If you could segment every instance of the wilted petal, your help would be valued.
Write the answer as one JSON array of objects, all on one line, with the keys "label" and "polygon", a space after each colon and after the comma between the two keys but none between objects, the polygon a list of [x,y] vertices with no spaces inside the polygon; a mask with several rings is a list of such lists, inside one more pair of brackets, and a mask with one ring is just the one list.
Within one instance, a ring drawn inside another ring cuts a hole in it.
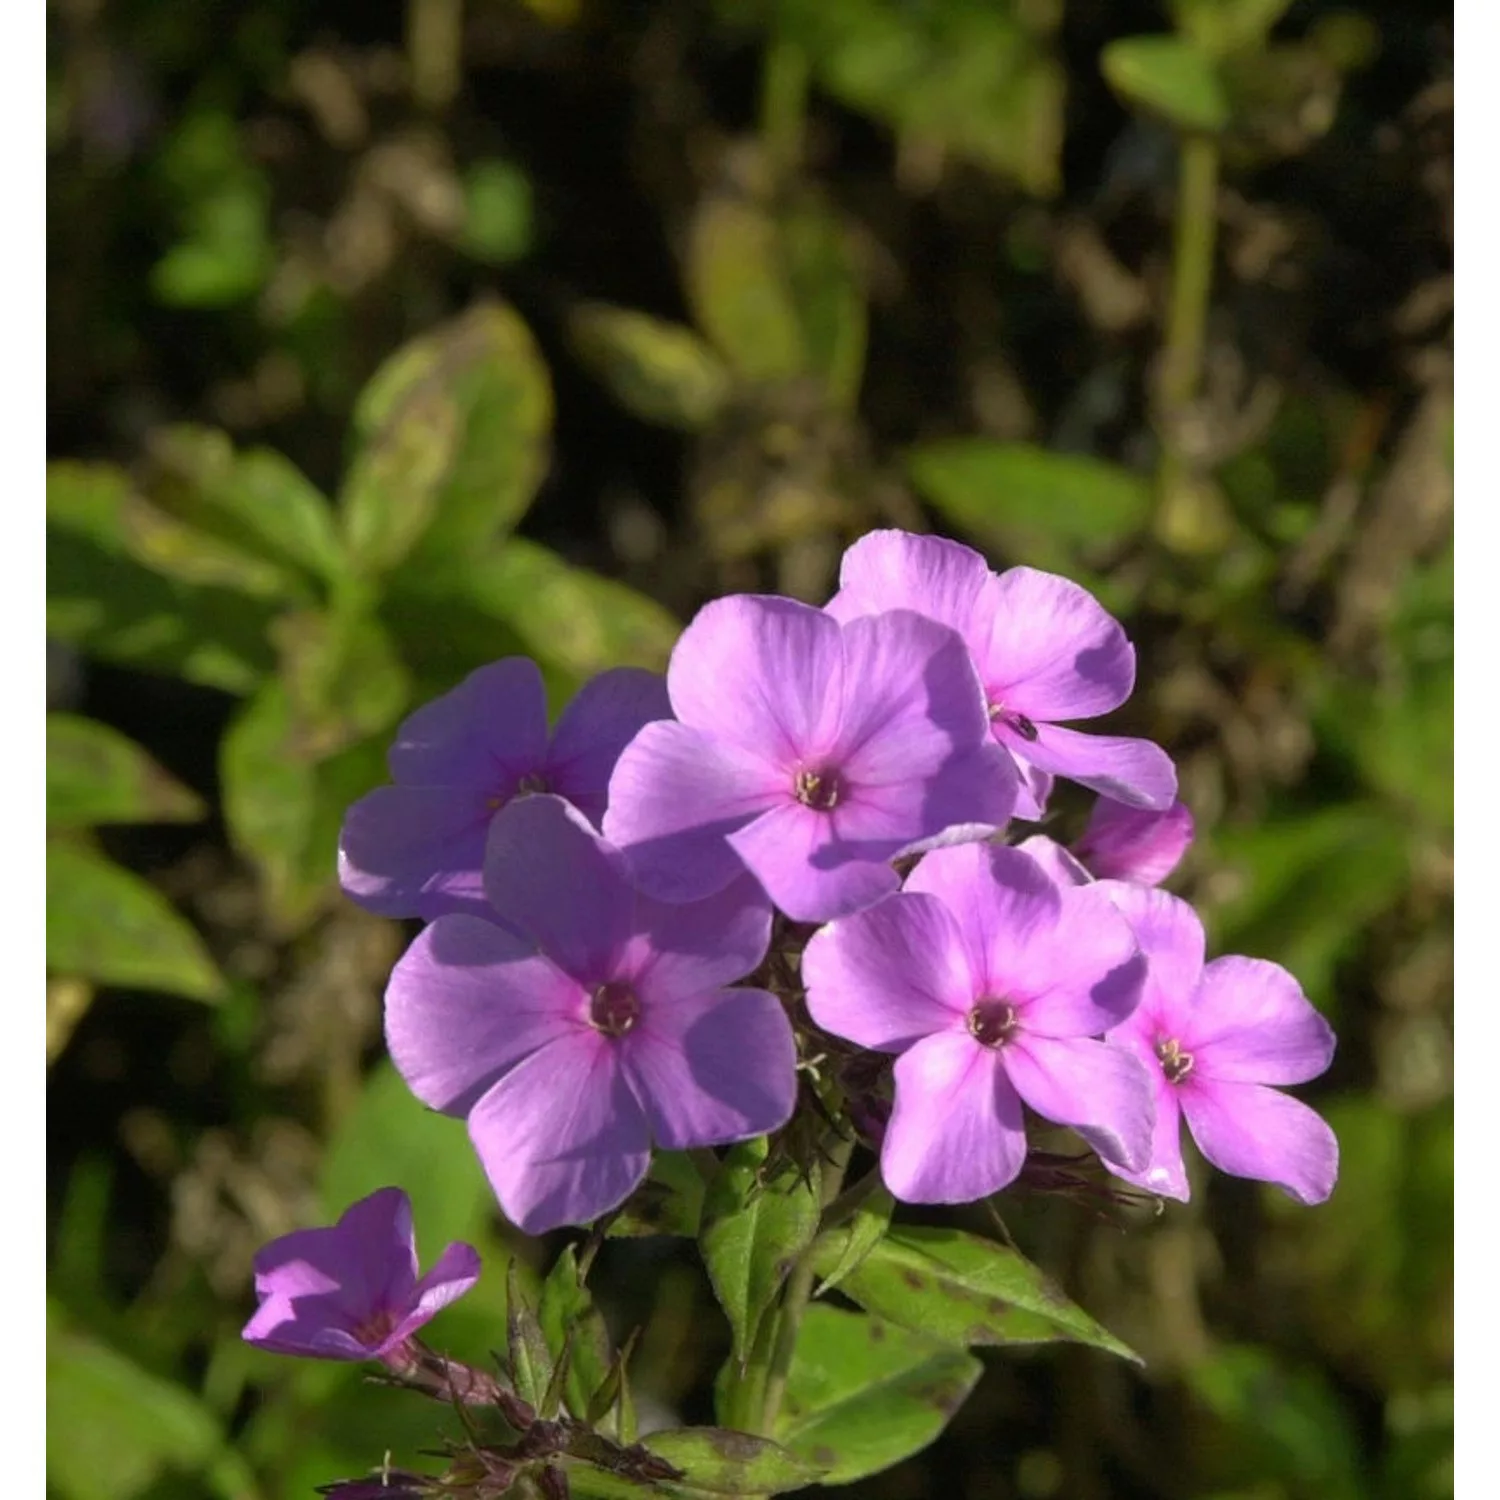
[{"label": "wilted petal", "polygon": [[1047,1038],[1023,1030],[999,1052],[1011,1082],[1026,1104],[1043,1117],[1076,1130],[1102,1157],[1136,1171],[1146,1166],[1151,1157],[1154,1116],[1153,1079],[1135,1055],[1104,1042],[1077,1038]]},{"label": "wilted petal", "polygon": [[1181,1105],[1196,1143],[1209,1163],[1229,1174],[1273,1183],[1304,1204],[1319,1204],[1331,1194],[1338,1172],[1338,1143],[1330,1127],[1310,1107],[1283,1093],[1260,1084],[1196,1081],[1190,1076],[1179,1089]]},{"label": "wilted petal", "polygon": [[676,643],[668,670],[669,697],[680,721],[778,766],[793,767],[804,752],[828,744],[844,694],[842,633],[838,623],[813,607],[780,597],[736,595],[704,605]]},{"label": "wilted petal", "polygon": [[908,608],[956,630],[971,644],[986,640],[995,607],[997,581],[986,560],[976,551],[951,540],[894,530],[878,530],[861,538],[845,551],[841,566],[839,591],[826,607],[828,613],[841,621]]},{"label": "wilted petal", "polygon": [[671,902],[693,901],[715,894],[746,868],[725,837],[790,797],[791,777],[760,760],[683,724],[664,720],[646,725],[621,755],[610,783],[609,804],[603,822],[604,837],[625,852],[633,881],[649,896]]},{"label": "wilted petal", "polygon": [[1128,805],[1157,810],[1169,808],[1177,794],[1176,768],[1163,749],[1148,740],[1082,733],[1047,723],[1035,723],[1035,738],[1023,737],[1000,720],[995,720],[996,734],[1017,758]]},{"label": "wilted petal", "polygon": [[491,903],[510,925],[527,935],[563,970],[587,988],[613,978],[618,958],[632,934],[635,897],[623,856],[596,834],[577,810],[559,796],[534,795],[512,803],[496,815],[490,831],[485,858],[485,887]]},{"label": "wilted petal", "polygon": [[667,1004],[647,1005],[636,1027],[621,1042],[623,1064],[646,1113],[655,1145],[674,1150],[738,1141],[779,1128],[790,1117],[796,1098],[796,1045],[784,1008],[774,996],[758,989],[727,989]]},{"label": "wilted petal", "polygon": [[1275,1085],[1301,1083],[1321,1075],[1331,1063],[1336,1044],[1333,1030],[1305,996],[1295,978],[1278,964],[1251,958],[1228,955],[1206,965],[1182,1038],[1183,1047],[1194,1055],[1194,1069],[1205,1079]]},{"label": "wilted petal", "polygon": [[991,700],[1038,723],[1094,717],[1121,705],[1129,696],[1134,684],[1135,654],[1120,624],[1082,587],[1061,576],[1019,566],[998,575],[997,602],[988,641],[975,653]]},{"label": "wilted petal", "polygon": [[646,723],[673,717],[664,675],[637,668],[618,668],[602,672],[585,683],[564,710],[555,727],[545,769],[546,788],[568,799],[598,828],[605,811],[609,781],[620,753]]},{"label": "wilted petal", "polygon": [[1132,807],[1102,796],[1096,802],[1084,833],[1074,849],[1078,857],[1098,879],[1116,879],[1156,886],[1174,870],[1193,839],[1195,828],[1191,812],[1179,799],[1162,813]]},{"label": "wilted petal", "polygon": [[414,786],[469,786],[486,791],[508,791],[522,775],[540,770],[546,757],[548,732],[545,692],[538,666],[529,658],[513,656],[478,669],[452,690],[418,709],[402,723],[387,759],[394,781]]},{"label": "wilted petal", "polygon": [[347,895],[362,906],[382,916],[431,918],[447,910],[484,910],[482,871],[486,834],[494,811],[484,794],[463,786],[390,786],[379,787],[356,801],[346,813],[340,836],[338,859],[340,882]]},{"label": "wilted petal", "polygon": [[963,1203],[978,1200],[1008,1185],[1019,1173],[1027,1152],[1021,1104],[995,1052],[980,1045],[965,1032],[946,1032],[923,1038],[898,1058],[894,1070],[896,1097],[882,1148],[881,1169],[886,1185],[899,1200],[922,1203]]},{"label": "wilted petal", "polygon": [[977,994],[956,923],[944,905],[932,895],[903,893],[857,914],[832,922],[813,935],[804,951],[801,966],[810,1015],[824,1030],[871,1049],[900,1051],[928,1034],[960,1027]]},{"label": "wilted petal", "polygon": [[586,997],[577,982],[535,951],[533,943],[493,923],[463,914],[440,917],[420,933],[392,971],[385,999],[385,1035],[392,1058],[414,1095],[435,1109],[461,1115],[504,1073],[545,1044],[585,1026]]},{"label": "wilted petal", "polygon": [[565,1224],[584,1225],[623,1202],[644,1178],[650,1160],[648,1120],[618,1063],[618,1055],[609,1040],[591,1032],[554,1041],[513,1069],[477,1102],[469,1116],[469,1133],[506,1216],[527,1234],[538,1235]]}]

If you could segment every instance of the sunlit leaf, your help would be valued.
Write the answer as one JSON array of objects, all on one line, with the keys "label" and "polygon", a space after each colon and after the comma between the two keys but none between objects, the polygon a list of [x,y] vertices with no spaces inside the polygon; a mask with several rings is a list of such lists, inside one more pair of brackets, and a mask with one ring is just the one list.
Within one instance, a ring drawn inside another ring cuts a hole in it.
[{"label": "sunlit leaf", "polygon": [[1178,36],[1123,37],[1108,44],[1101,55],[1101,68],[1106,79],[1126,103],[1161,118],[1179,130],[1217,132],[1229,124],[1230,101],[1212,59],[1193,42]]},{"label": "sunlit leaf", "polygon": [[715,1494],[769,1495],[803,1487],[818,1481],[821,1466],[798,1457],[771,1440],[721,1428],[696,1427],[655,1432],[644,1441],[648,1450],[684,1471],[683,1485]]},{"label": "sunlit leaf", "polygon": [[189,822],[204,818],[208,811],[200,798],[157,764],[141,747],[107,725],[69,713],[47,714],[47,823],[55,828],[110,823]]}]

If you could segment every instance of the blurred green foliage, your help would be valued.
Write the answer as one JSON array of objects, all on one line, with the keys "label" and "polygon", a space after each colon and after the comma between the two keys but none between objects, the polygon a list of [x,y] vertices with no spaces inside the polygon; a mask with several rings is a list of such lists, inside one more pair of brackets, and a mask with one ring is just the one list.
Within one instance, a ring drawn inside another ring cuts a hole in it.
[{"label": "blurred green foliage", "polygon": [[[1082,580],[1125,620],[1138,646],[1138,692],[1117,723],[1171,749],[1200,834],[1174,885],[1206,914],[1214,950],[1257,954],[1291,967],[1341,1036],[1334,1071],[1307,1092],[1341,1139],[1341,1185],[1319,1210],[1195,1170],[1193,1204],[1150,1216],[1016,1192],[999,1205],[1019,1247],[1060,1279],[1077,1308],[964,1262],[983,1212],[924,1229],[874,1199],[816,1254],[846,1303],[814,1304],[776,1436],[865,1495],[1435,1499],[1452,1494],[1452,734],[1451,61],[1443,28],[1393,1],[1184,0],[1117,8],[1073,0],[731,0],[637,8],[607,0],[467,0],[456,36],[345,5],[56,3],[49,8],[49,394],[48,1045],[54,1141],[49,1164],[49,1494],[73,1497],[289,1496],[433,1445],[434,1415],[344,1368],[280,1360],[242,1345],[254,1247],[392,1181],[412,1193],[424,1261],[457,1236],[481,1248],[485,1278],[436,1325],[453,1354],[481,1361],[504,1340],[508,1262],[553,1361],[569,1321],[590,1330],[569,1401],[605,1403],[617,1433],[708,1411],[714,1375],[779,1276],[752,1243],[717,1243],[718,1199],[748,1183],[665,1155],[578,1287],[574,1246],[535,1245],[500,1222],[460,1124],[422,1111],[378,1052],[379,994],[400,938],[338,897],[333,852],[347,803],[382,780],[391,730],[412,707],[508,652],[538,658],[555,708],[603,666],[664,664],[681,620],[712,594],[748,588],[827,598],[843,546],[874,525],[936,526],[988,552]],[[902,1324],[900,1277],[918,1256],[963,1319],[974,1296],[1003,1296],[1011,1325],[1140,1352],[1144,1374],[1084,1350],[993,1360]],[[1175,164],[1186,139],[1214,154],[1207,211],[1184,217]],[[732,1323],[654,1229],[704,1238]],[[1075,833],[1083,805],[1062,794],[1050,833]],[[1196,291],[1181,269],[1196,242],[1212,275]],[[1164,346],[1188,373],[1186,400],[1161,375]],[[637,1329],[627,1380],[610,1356]]]}]

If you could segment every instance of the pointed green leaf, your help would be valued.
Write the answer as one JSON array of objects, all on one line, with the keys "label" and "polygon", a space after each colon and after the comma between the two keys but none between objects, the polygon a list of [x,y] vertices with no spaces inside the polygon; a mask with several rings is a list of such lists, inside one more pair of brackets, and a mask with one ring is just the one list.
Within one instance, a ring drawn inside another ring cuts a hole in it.
[{"label": "pointed green leaf", "polygon": [[512,1259],[507,1268],[507,1357],[516,1393],[541,1413],[555,1365],[532,1304],[523,1290],[516,1261]]},{"label": "pointed green leaf", "polygon": [[560,1360],[565,1339],[572,1337],[571,1355],[562,1394],[570,1414],[582,1418],[589,1408],[591,1395],[603,1385],[609,1376],[611,1353],[608,1331],[587,1287],[581,1283],[574,1245],[564,1247],[543,1284],[536,1315],[554,1358]]},{"label": "pointed green leaf", "polygon": [[816,1294],[820,1296],[833,1288],[861,1265],[889,1229],[895,1199],[883,1185],[877,1187],[856,1209],[841,1237],[839,1258],[821,1282]]},{"label": "pointed green leaf", "polygon": [[46,965],[63,975],[79,975],[104,984],[159,990],[203,1001],[221,1000],[225,984],[196,933],[159,892],[126,870],[85,848],[53,839],[47,849]]},{"label": "pointed green leaf", "polygon": [[648,422],[692,432],[708,427],[724,408],[733,386],[729,371],[710,347],[692,330],[633,310],[588,302],[575,309],[569,319],[569,330],[577,355],[624,407]]},{"label": "pointed green leaf", "polygon": [[768,1181],[763,1175],[769,1149],[765,1137],[732,1146],[705,1195],[699,1244],[713,1288],[732,1326],[734,1359],[746,1359],[762,1319],[797,1260],[816,1235],[820,1204],[816,1166],[808,1178],[789,1165]]},{"label": "pointed green leaf", "polygon": [[[859,1267],[842,1281],[841,1291],[873,1314],[956,1345],[1002,1345],[1068,1341],[1089,1344],[1140,1363],[1138,1356],[1066,1297],[1039,1268],[1008,1247],[951,1229],[894,1225]],[[835,1231],[820,1241],[812,1263],[825,1276],[843,1254],[846,1231]]]},{"label": "pointed green leaf", "polygon": [[1211,57],[1187,38],[1163,35],[1127,37],[1108,43],[1101,56],[1101,69],[1106,79],[1125,103],[1161,118],[1180,131],[1220,132],[1230,121],[1229,98]]},{"label": "pointed green leaf", "polygon": [[776,1439],[797,1455],[824,1468],[822,1484],[842,1484],[882,1470],[919,1451],[936,1438],[969,1394],[984,1368],[975,1357],[930,1338],[877,1319],[823,1305],[808,1308],[798,1338],[775,1434]]},{"label": "pointed green leaf", "polygon": [[648,1438],[644,1444],[651,1452],[684,1471],[683,1485],[715,1494],[764,1495],[779,1493],[818,1482],[820,1467],[796,1456],[770,1440],[722,1428],[702,1427],[659,1431]]},{"label": "pointed green leaf", "polygon": [[47,714],[47,821],[50,826],[62,827],[114,823],[191,822],[204,818],[208,811],[200,798],[159,766],[141,747],[105,724],[63,712]]}]

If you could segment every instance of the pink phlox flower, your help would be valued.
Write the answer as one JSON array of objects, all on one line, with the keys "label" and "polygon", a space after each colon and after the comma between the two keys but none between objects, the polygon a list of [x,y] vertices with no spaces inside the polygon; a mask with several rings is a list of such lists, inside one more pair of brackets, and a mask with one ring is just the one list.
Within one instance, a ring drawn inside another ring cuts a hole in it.
[{"label": "pink phlox flower", "polygon": [[393,783],[376,789],[352,804],[345,818],[339,842],[339,875],[345,892],[359,904],[384,916],[429,918],[451,911],[486,912],[481,873],[487,832],[495,813],[518,795],[546,791],[565,797],[597,826],[604,814],[608,781],[621,750],[645,723],[671,713],[662,675],[633,668],[613,669],[590,679],[567,706],[549,736],[545,690],[538,666],[530,658],[509,657],[479,669],[449,692],[418,709],[400,727],[387,759]]},{"label": "pink phlox flower", "polygon": [[1106,1162],[1118,1176],[1148,1190],[1184,1201],[1190,1197],[1179,1135],[1183,1117],[1205,1159],[1227,1174],[1271,1182],[1305,1204],[1320,1203],[1331,1194],[1338,1172],[1338,1142],[1318,1113],[1276,1087],[1311,1080],[1326,1071],[1335,1049],[1335,1035],[1286,969],[1264,960],[1226,955],[1206,964],[1203,926],[1190,905],[1164,892],[1121,882],[1101,882],[1093,888],[1108,895],[1130,923],[1146,957],[1148,971],[1141,1005],[1108,1035],[1110,1041],[1133,1052],[1151,1072],[1157,1123],[1147,1163]]},{"label": "pink phlox flower", "polygon": [[1015,768],[989,738],[981,690],[963,643],[952,631],[905,609],[842,624],[823,612],[781,597],[735,596],[706,605],[679,639],[668,670],[668,687],[676,719],[647,725],[621,755],[612,780],[603,833],[627,853],[635,880],[652,897],[677,902],[711,895],[748,868],[780,909],[796,920],[821,921],[858,909],[899,888],[890,860],[943,841],[986,836],[1008,820],[1017,792]]},{"label": "pink phlox flower", "polygon": [[591,1221],[624,1201],[646,1175],[652,1144],[676,1150],[746,1139],[784,1125],[795,1103],[796,1052],[790,1024],[778,999],[763,990],[725,987],[757,968],[769,945],[771,909],[755,882],[743,877],[703,903],[664,905],[636,893],[622,855],[561,798],[543,794],[513,802],[493,821],[485,867],[485,889],[506,927],[466,913],[440,916],[423,931],[395,967],[386,995],[386,1037],[394,1062],[417,1097],[435,1109],[467,1118],[470,1136],[507,1217],[529,1234]]},{"label": "pink phlox flower", "polygon": [[808,1008],[818,1026],[867,1048],[896,1053],[894,1104],[881,1152],[882,1174],[893,1195],[910,1202],[970,1202],[997,1191],[1016,1179],[1027,1155],[1022,1102],[1045,1118],[1077,1130],[1097,1151],[1145,1164],[1152,1136],[1152,1084],[1142,1064],[1129,1053],[1096,1038],[1128,1016],[1139,996],[1144,967],[1128,925],[1094,886],[1059,889],[1030,857],[1016,850],[983,843],[938,850],[922,858],[899,895],[825,927],[811,939],[802,958]]},{"label": "pink phlox flower", "polygon": [[1194,838],[1195,826],[1191,811],[1179,799],[1164,811],[1141,810],[1102,796],[1095,804],[1084,832],[1073,847],[1074,854],[1095,878],[1121,880],[1149,886],[1159,885],[1177,866]]},{"label": "pink phlox flower", "polygon": [[1166,809],[1176,795],[1176,770],[1161,747],[1142,739],[1089,734],[1062,727],[1061,721],[1094,718],[1124,704],[1134,685],[1135,653],[1120,625],[1079,585],[1059,576],[1020,566],[995,575],[981,555],[957,542],[884,529],[862,537],[843,556],[839,590],[826,608],[835,618],[847,621],[893,609],[911,609],[957,630],[968,647],[984,689],[993,737],[1015,759],[1023,781],[1015,815],[1032,820],[1042,817],[1054,776],[1062,776],[1131,806]]},{"label": "pink phlox flower", "polygon": [[410,1199],[402,1189],[388,1186],[348,1207],[335,1226],[294,1231],[264,1246],[254,1257],[255,1286],[260,1305],[241,1334],[247,1342],[276,1353],[344,1360],[380,1359],[399,1347],[440,1310],[470,1289],[480,1277],[479,1254],[466,1243],[449,1244],[427,1275],[419,1277]]}]

